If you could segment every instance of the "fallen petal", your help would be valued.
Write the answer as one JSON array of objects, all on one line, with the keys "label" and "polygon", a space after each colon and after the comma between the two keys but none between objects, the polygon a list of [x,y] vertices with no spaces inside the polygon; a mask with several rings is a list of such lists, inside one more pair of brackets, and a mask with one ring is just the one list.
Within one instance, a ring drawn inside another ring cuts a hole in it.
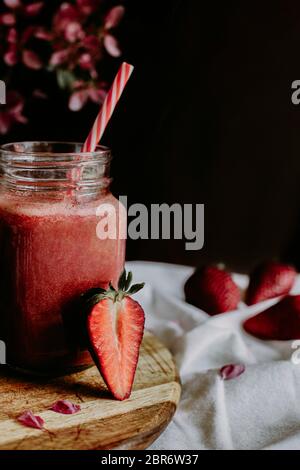
[{"label": "fallen petal", "polygon": [[67,414],[73,414],[79,412],[81,409],[80,405],[75,404],[68,400],[59,400],[53,404],[50,409],[51,410],[58,413]]},{"label": "fallen petal", "polygon": [[33,414],[31,410],[25,412],[17,418],[18,421],[25,426],[34,428],[39,429],[43,429],[44,424],[44,420],[39,416]]},{"label": "fallen petal", "polygon": [[230,380],[237,377],[242,374],[245,370],[245,366],[241,364],[230,364],[223,366],[220,370],[220,374],[222,379],[225,380]]}]

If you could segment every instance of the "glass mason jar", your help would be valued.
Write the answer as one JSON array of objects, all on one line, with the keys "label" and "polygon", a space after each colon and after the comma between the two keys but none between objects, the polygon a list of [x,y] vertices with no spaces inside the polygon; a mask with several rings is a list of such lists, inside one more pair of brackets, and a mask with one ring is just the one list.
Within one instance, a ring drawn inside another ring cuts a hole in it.
[{"label": "glass mason jar", "polygon": [[3,145],[0,149],[0,339],[6,343],[6,360],[9,365],[27,371],[45,374],[67,372],[80,369],[91,364],[91,358],[79,337],[81,333],[76,327],[80,313],[76,311],[81,294],[93,287],[104,287],[110,282],[115,285],[124,266],[125,250],[125,237],[120,237],[118,229],[114,238],[98,237],[96,228],[99,221],[99,206],[108,204],[115,209],[115,223],[119,224],[120,208],[119,203],[110,192],[109,170],[111,157],[109,149],[99,146],[93,153],[81,153],[81,143],[35,142],[21,142]]}]

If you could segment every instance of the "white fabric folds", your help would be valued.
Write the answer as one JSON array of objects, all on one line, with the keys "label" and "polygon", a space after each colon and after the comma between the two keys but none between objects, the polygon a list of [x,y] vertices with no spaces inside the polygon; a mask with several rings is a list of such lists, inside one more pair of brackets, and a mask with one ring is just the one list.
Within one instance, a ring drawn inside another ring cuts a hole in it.
[{"label": "white fabric folds", "polygon": [[[300,449],[300,365],[295,364],[291,359],[293,352],[292,341],[262,341],[247,334],[242,327],[243,320],[265,309],[279,300],[274,299],[249,307],[242,303],[237,311],[223,314],[212,317],[185,302],[183,292],[183,284],[192,272],[192,268],[159,263],[139,262],[129,262],[126,268],[133,271],[135,282],[146,281],[146,286],[135,298],[142,304],[146,314],[146,327],[160,338],[175,356],[182,383],[182,395],[180,404],[172,422],[151,448],[163,450],[202,449]],[[243,363],[246,367],[245,373],[235,379],[224,381],[220,378],[219,370],[224,364]],[[234,279],[240,287],[245,288],[248,282],[247,276],[234,275]],[[300,276],[292,292],[300,294]]]}]

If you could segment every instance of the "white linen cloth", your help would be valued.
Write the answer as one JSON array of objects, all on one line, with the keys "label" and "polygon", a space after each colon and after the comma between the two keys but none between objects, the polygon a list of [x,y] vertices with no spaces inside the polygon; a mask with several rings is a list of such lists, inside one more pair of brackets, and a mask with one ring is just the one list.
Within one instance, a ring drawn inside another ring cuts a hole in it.
[{"label": "white linen cloth", "polygon": [[[239,309],[233,312],[212,316],[184,302],[183,284],[192,272],[194,268],[158,263],[136,261],[127,263],[127,269],[132,270],[135,282],[145,281],[147,286],[134,297],[143,305],[146,315],[146,327],[157,335],[174,355],[179,371],[182,384],[182,397],[177,411],[171,423],[160,437],[152,444],[151,449],[157,450],[234,449],[300,449],[300,365],[295,364],[291,359],[293,352],[292,341],[262,341],[247,334],[241,326],[244,319],[257,313],[278,302],[278,298],[266,301],[251,307],[241,303]],[[240,377],[225,381],[221,380],[219,373],[220,366],[232,363],[243,363],[247,368]],[[248,281],[247,276],[234,274],[234,279],[241,288],[246,288]],[[300,276],[292,292],[300,294]]]}]

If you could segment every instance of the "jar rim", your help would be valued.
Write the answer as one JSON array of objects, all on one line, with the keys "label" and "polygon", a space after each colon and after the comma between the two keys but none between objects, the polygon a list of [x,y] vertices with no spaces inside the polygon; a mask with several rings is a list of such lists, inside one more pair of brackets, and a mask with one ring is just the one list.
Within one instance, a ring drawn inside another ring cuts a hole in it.
[{"label": "jar rim", "polygon": [[[68,162],[75,161],[77,162],[89,160],[97,160],[108,162],[111,158],[111,150],[107,147],[99,144],[93,152],[80,152],[83,144],[79,142],[63,141],[21,141],[8,143],[0,145],[0,159],[2,158],[17,161],[32,161],[41,162],[50,160],[63,162],[64,161]],[[56,147],[63,150],[55,150]],[[66,150],[68,146],[71,150]],[[50,150],[46,150],[48,146]]]}]

